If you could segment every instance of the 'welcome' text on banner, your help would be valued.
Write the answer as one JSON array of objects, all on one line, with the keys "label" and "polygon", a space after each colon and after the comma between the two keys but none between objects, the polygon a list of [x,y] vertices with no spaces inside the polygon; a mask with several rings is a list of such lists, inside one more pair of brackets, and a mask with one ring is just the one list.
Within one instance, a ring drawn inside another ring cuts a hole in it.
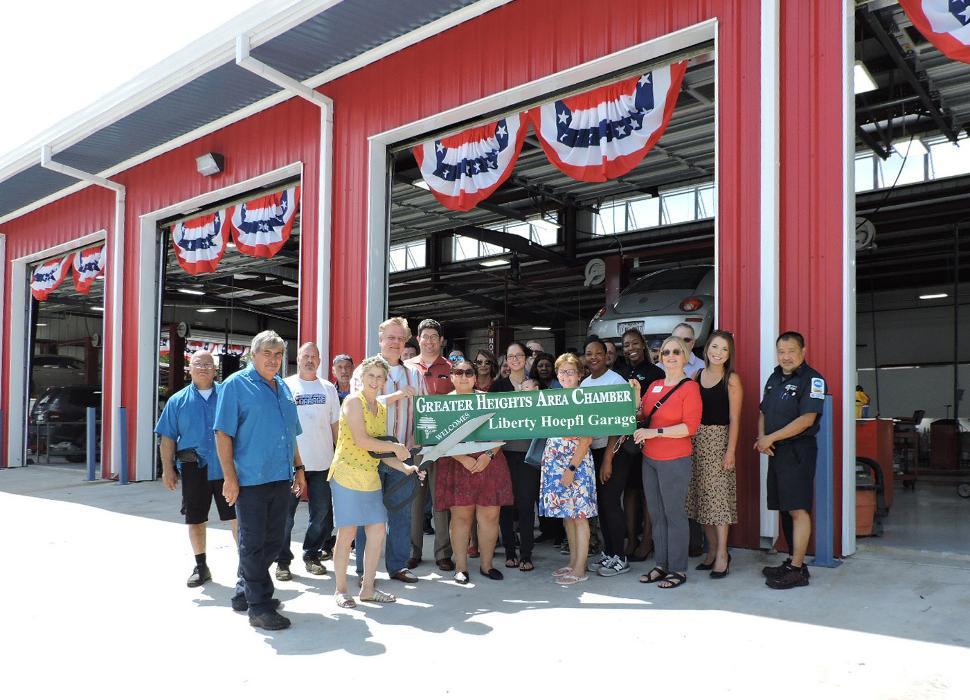
[{"label": "'welcome' text on banner", "polygon": [[597,387],[520,392],[424,396],[415,397],[416,443],[423,445],[436,444],[458,427],[472,418],[487,413],[496,413],[491,419],[468,437],[467,441],[483,441],[575,436],[602,436],[632,434],[636,428],[634,391],[628,384]]}]

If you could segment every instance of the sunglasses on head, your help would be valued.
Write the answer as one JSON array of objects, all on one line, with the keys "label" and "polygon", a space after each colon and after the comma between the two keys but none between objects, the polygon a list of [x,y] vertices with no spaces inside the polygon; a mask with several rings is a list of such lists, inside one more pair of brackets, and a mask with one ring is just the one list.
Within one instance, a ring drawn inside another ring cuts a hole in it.
[{"label": "sunglasses on head", "polygon": [[475,376],[476,374],[475,370],[470,368],[468,369],[460,369],[452,368],[450,374],[456,376],[461,376],[463,375],[470,378]]},{"label": "sunglasses on head", "polygon": [[673,355],[678,356],[682,354],[680,348],[674,348],[670,349],[666,349],[662,350],[661,355],[666,356],[673,354]]}]

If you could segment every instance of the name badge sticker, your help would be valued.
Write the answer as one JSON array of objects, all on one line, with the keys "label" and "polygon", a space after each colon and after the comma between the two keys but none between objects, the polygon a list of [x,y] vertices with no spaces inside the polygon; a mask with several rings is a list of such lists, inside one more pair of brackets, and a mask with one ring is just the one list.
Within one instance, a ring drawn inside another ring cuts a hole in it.
[{"label": "name badge sticker", "polygon": [[820,377],[816,377],[811,379],[810,396],[813,399],[824,399],[825,385],[824,380]]},{"label": "name badge sticker", "polygon": [[663,386],[661,385],[657,385],[659,386],[655,386],[652,390],[652,393],[658,393],[662,392]]}]

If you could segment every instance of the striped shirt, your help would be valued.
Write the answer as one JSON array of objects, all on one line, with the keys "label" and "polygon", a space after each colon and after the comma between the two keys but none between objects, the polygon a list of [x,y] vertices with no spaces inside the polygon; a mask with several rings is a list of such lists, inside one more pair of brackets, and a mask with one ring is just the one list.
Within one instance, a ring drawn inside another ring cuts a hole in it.
[{"label": "striped shirt", "polygon": [[[385,388],[378,397],[378,401],[387,406],[387,430],[389,435],[408,447],[414,447],[414,426],[413,399],[401,400],[389,405],[387,403],[387,396],[405,387],[414,387],[418,396],[427,394],[423,378],[418,370],[408,368],[401,363],[391,366]],[[356,393],[362,390],[362,374],[359,366],[355,370],[351,379],[351,393]]]}]

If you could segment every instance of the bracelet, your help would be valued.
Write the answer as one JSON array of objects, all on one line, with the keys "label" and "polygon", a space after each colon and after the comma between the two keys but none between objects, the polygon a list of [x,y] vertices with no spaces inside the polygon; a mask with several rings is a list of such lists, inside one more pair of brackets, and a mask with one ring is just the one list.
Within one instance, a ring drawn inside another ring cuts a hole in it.
[{"label": "bracelet", "polygon": [[576,472],[577,468],[577,467],[571,464],[570,463],[567,467],[569,471],[574,472]]},{"label": "bracelet", "polygon": [[305,466],[301,464],[302,465],[294,465],[294,471],[301,471],[305,470]]}]

